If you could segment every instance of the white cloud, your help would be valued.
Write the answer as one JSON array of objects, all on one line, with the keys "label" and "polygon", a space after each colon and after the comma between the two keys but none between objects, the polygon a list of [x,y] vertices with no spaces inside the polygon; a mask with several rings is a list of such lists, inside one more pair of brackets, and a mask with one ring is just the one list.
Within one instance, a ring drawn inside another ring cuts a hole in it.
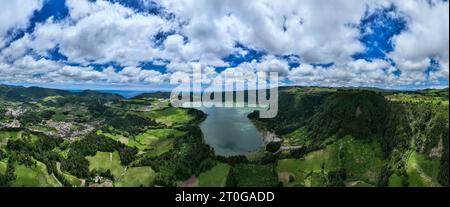
[{"label": "white cloud", "polygon": [[100,63],[117,62],[127,66],[136,65],[141,61],[151,60],[160,53],[159,49],[153,47],[152,37],[165,27],[167,23],[161,17],[136,13],[131,9],[104,1],[89,2],[85,0],[69,0],[67,3],[69,8],[70,18],[56,22],[50,19],[44,23],[37,25],[33,33],[13,43],[16,50],[8,49],[3,52],[3,56],[9,55],[17,51],[25,52],[29,48],[41,55],[48,56],[48,50],[58,46],[61,53],[67,57],[69,62],[73,62],[85,65],[91,63]]},{"label": "white cloud", "polygon": [[166,81],[166,75],[164,75],[157,71],[151,70],[144,70],[140,68],[134,67],[127,67],[125,68],[116,74],[120,80],[120,82],[138,82],[136,83],[142,82],[146,82],[161,83],[165,81]]},{"label": "white cloud", "polygon": [[261,62],[257,63],[256,66],[257,71],[266,72],[277,72],[279,76],[281,76],[283,77],[287,75],[289,71],[289,66],[287,62],[288,61],[278,59],[273,56],[266,56],[262,58]]},{"label": "white cloud", "polygon": [[60,62],[57,62],[43,58],[39,59],[35,59],[30,56],[25,56],[10,64],[2,63],[0,65],[0,81],[10,83],[20,83],[24,82],[35,83],[74,83],[76,84],[91,83],[164,83],[167,79],[167,75],[155,70],[148,70],[137,67],[126,67],[120,71],[115,71],[115,69],[111,67],[97,70],[90,66],[70,66]]},{"label": "white cloud", "polygon": [[[293,0],[279,1],[263,0],[251,1],[229,0],[157,0],[166,12],[174,13],[174,19],[136,11],[123,5],[102,0],[93,1],[83,0],[66,0],[70,15],[62,20],[55,21],[51,18],[36,25],[34,31],[11,43],[9,47],[0,50],[0,81],[17,82],[79,82],[136,83],[140,82],[157,83],[167,82],[170,74],[190,74],[193,64],[202,63],[202,72],[208,76],[206,81],[218,75],[228,74],[238,78],[253,77],[259,71],[279,73],[282,81],[287,80],[300,84],[341,85],[377,85],[414,84],[429,81],[436,81],[440,78],[448,79],[449,57],[449,3],[435,0],[413,0],[409,1],[391,0],[376,1],[372,0],[351,1],[345,0],[328,1],[322,0]],[[387,60],[353,60],[352,55],[366,50],[359,40],[360,36],[358,25],[365,14],[381,7],[388,7],[392,3],[396,8],[397,14],[407,17],[407,29],[392,39],[394,50],[386,55],[395,63],[395,68]],[[12,29],[26,27],[33,12],[42,6],[42,1],[28,1],[20,0],[4,2],[0,0],[3,6],[0,10],[0,49],[7,39],[6,34]],[[236,46],[236,42],[263,53],[264,57],[257,60],[248,60],[219,74],[213,67],[229,67],[229,63],[222,60],[230,54],[246,55],[250,52]],[[141,69],[138,64],[144,61],[152,61],[168,63],[166,72]],[[118,71],[111,67],[100,70],[89,66],[92,62],[102,64],[115,62],[125,69]],[[66,61],[51,61],[49,50],[56,48],[69,59]],[[431,73],[428,80],[425,71],[430,65],[430,58],[438,61],[442,68]],[[292,54],[289,61],[301,62],[300,67],[290,68],[287,60],[279,57]],[[154,36],[162,31],[171,34],[159,40],[161,44],[156,46]],[[335,63],[330,67],[315,67],[313,63]],[[397,69],[402,72],[399,77],[393,74]],[[145,5],[150,5],[149,1],[144,0]]]},{"label": "white cloud", "polygon": [[[416,81],[414,77],[425,71],[430,65],[430,58],[437,60],[444,67],[440,70],[448,70],[449,60],[449,3],[438,0],[418,0],[414,1],[397,1],[398,10],[407,16],[407,30],[398,35],[393,38],[394,50],[389,55],[395,62],[397,66],[402,72],[402,76],[404,76],[412,82]],[[441,74],[448,79],[448,73],[442,72]]]},{"label": "white cloud", "polygon": [[358,41],[359,35],[359,30],[349,25],[358,23],[365,11],[367,1],[331,1],[319,1],[315,0],[297,1],[216,1],[204,0],[200,1],[186,0],[178,1],[161,1],[160,3],[175,13],[180,20],[190,21],[182,30],[183,34],[187,35],[192,46],[203,54],[212,54],[219,56],[231,53],[235,42],[240,42],[252,48],[268,52],[270,54],[299,54],[304,62],[318,63],[342,61],[349,60],[352,54],[363,51],[363,45]]},{"label": "white cloud", "polygon": [[289,80],[297,84],[310,85],[319,84],[317,85],[340,86],[370,86],[378,84],[383,84],[387,83],[389,79],[393,77],[392,71],[389,71],[390,64],[387,62],[382,60],[378,60],[370,62],[365,60],[357,60],[341,65],[335,65],[328,67],[314,66],[307,64],[303,64],[291,70],[288,77]]},{"label": "white cloud", "polygon": [[16,0],[12,1],[8,0],[0,0],[0,48],[4,47],[7,39],[7,33],[12,30],[17,29],[23,29],[28,25],[30,17],[32,16],[33,12],[41,8],[42,6],[42,0]]}]

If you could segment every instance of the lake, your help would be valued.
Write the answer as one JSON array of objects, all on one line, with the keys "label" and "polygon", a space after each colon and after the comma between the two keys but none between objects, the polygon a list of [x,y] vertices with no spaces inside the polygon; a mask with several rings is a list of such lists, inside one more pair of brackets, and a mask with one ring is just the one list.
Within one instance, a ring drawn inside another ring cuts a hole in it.
[{"label": "lake", "polygon": [[216,155],[230,156],[233,155],[246,155],[258,151],[263,145],[263,139],[260,133],[253,124],[247,117],[247,115],[258,108],[254,107],[194,107],[208,114],[206,120],[201,123],[200,126],[204,136],[205,142],[209,145],[214,148]]},{"label": "lake", "polygon": [[[247,117],[248,114],[263,107],[262,105],[258,105],[246,106],[246,104],[240,103],[235,103],[238,107],[192,107],[203,111],[208,115],[206,120],[201,123],[200,127],[203,133],[205,142],[209,145],[214,148],[216,155],[230,156],[235,155],[247,155],[258,151],[263,145],[263,139],[261,134]],[[105,90],[94,90],[100,92],[113,93],[118,94],[126,98],[131,98],[144,92],[142,91]],[[185,103],[182,107],[190,107],[189,103]],[[80,92],[84,90],[69,90],[73,92]]]}]

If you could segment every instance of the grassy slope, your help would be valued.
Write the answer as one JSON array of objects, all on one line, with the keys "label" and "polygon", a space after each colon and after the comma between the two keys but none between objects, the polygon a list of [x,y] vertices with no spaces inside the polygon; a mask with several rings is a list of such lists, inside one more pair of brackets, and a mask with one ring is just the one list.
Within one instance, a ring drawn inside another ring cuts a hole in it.
[{"label": "grassy slope", "polygon": [[225,186],[228,174],[229,174],[230,167],[228,164],[220,163],[219,163],[210,170],[199,175],[199,186],[202,187],[220,187]]},{"label": "grassy slope", "polygon": [[402,178],[398,175],[394,173],[389,179],[389,181],[388,186],[391,187],[401,187],[403,186],[402,182]]},{"label": "grassy slope", "polygon": [[320,150],[307,154],[304,159],[287,159],[279,160],[277,165],[278,179],[282,182],[284,186],[320,186],[324,179],[320,176],[322,171],[322,166],[326,172],[327,171],[333,170],[336,168],[337,162],[331,154],[331,147],[327,147],[326,149]]},{"label": "grassy slope", "polygon": [[409,181],[410,187],[421,187],[436,186],[440,186],[437,181],[438,172],[439,168],[439,160],[428,160],[424,155],[413,152],[410,156],[407,163],[407,170]]},{"label": "grassy slope", "polygon": [[153,186],[153,182],[155,177],[155,173],[151,167],[135,167],[127,169],[126,173],[120,178],[118,182],[115,183],[115,186],[120,187],[137,187],[141,186],[146,187]]},{"label": "grassy slope", "polygon": [[308,154],[302,159],[283,159],[278,161],[277,166],[278,179],[286,186],[320,186],[324,184],[323,175],[328,172],[337,170],[341,167],[346,170],[348,181],[362,181],[369,184],[375,185],[383,162],[379,157],[379,149],[376,144],[364,143],[348,136],[328,146],[324,149],[312,152]]},{"label": "grassy slope", "polygon": [[154,143],[154,142],[158,140],[167,138],[172,137],[174,138],[177,137],[181,136],[185,133],[183,132],[178,130],[172,129],[150,129],[152,130],[147,130],[147,131],[135,137],[134,139],[140,143],[146,145],[150,145]]},{"label": "grassy slope", "polygon": [[145,151],[154,155],[159,155],[172,149],[174,140],[171,138],[176,138],[185,134],[185,132],[179,130],[166,128],[162,129],[150,129],[145,132],[140,134],[135,137],[130,139],[121,135],[115,134],[105,133],[100,130],[96,134],[102,134],[110,138],[123,143],[131,147],[136,147],[141,151]]},{"label": "grassy slope", "polygon": [[171,107],[163,110],[158,110],[147,112],[138,113],[138,116],[139,115],[155,119],[157,123],[162,123],[168,126],[172,126],[176,124],[184,124],[189,122],[194,118],[190,115],[189,115],[187,111],[183,109]]},{"label": "grassy slope", "polygon": [[37,162],[37,166],[29,168],[23,165],[20,165],[16,164],[15,167],[15,172],[16,178],[13,182],[12,180],[11,186],[16,187],[24,186],[29,187],[56,187],[60,186],[56,179],[51,175],[48,174],[46,166],[42,163],[41,162]]},{"label": "grassy slope", "polygon": [[120,161],[119,153],[116,151],[112,153],[108,152],[97,152],[95,156],[87,156],[86,158],[88,159],[89,163],[89,170],[95,170],[104,172],[105,171],[109,169],[114,177],[117,178],[121,177],[125,169],[124,168],[121,164]]},{"label": "grassy slope", "polygon": [[5,141],[5,143],[7,139],[20,139],[22,135],[22,131],[0,131],[0,142],[1,142]]},{"label": "grassy slope", "polygon": [[122,187],[130,187],[149,186],[153,186],[153,181],[155,177],[155,173],[151,167],[136,167],[125,169],[125,167],[121,165],[119,155],[117,151],[112,153],[108,152],[97,152],[95,156],[90,156],[86,157],[90,163],[89,168],[91,170],[96,170],[104,172],[109,169],[114,177],[117,181],[115,186]]},{"label": "grassy slope", "polygon": [[7,167],[7,161],[5,160],[1,160],[0,163],[0,174],[3,174],[4,175],[6,171]]},{"label": "grassy slope", "polygon": [[302,145],[307,145],[311,144],[312,140],[312,139],[307,136],[307,130],[305,127],[301,127],[286,135],[284,135],[284,139],[283,140],[284,144],[291,146]]},{"label": "grassy slope", "polygon": [[64,172],[60,170],[60,164],[58,161],[57,166],[57,168],[58,172],[62,174],[63,176],[72,186],[79,187],[82,185],[82,180],[68,173]]}]

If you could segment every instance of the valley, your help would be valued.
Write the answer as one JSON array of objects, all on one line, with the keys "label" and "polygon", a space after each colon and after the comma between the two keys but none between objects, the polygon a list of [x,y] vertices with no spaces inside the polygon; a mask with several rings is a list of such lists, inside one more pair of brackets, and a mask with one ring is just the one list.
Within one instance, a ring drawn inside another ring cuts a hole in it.
[{"label": "valley", "polygon": [[271,119],[259,119],[253,108],[176,108],[171,106],[165,93],[145,93],[129,99],[115,94],[92,91],[71,92],[34,87],[30,88],[0,85],[0,186],[98,187],[209,186],[325,187],[329,186],[352,187],[373,187],[378,186],[407,187],[448,186],[448,89],[433,89],[417,91],[395,91],[347,88],[290,87],[280,87],[278,116]]}]

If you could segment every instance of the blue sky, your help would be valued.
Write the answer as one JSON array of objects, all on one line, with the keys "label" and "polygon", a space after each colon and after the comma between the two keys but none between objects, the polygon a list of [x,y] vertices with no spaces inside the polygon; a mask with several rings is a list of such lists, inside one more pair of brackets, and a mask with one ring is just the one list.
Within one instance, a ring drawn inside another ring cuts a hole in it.
[{"label": "blue sky", "polygon": [[433,0],[391,1],[317,1],[312,0],[277,2],[262,0],[248,2],[236,1],[183,0],[179,1],[123,0],[32,0],[11,1],[1,0],[0,31],[0,84],[33,85],[62,88],[165,89],[173,87],[169,82],[171,76],[189,75],[193,64],[201,64],[206,82],[211,78],[231,73],[238,79],[256,78],[256,72],[279,72],[281,85],[350,86],[408,89],[435,87],[448,87],[449,43],[448,27],[449,23],[448,1]]}]

